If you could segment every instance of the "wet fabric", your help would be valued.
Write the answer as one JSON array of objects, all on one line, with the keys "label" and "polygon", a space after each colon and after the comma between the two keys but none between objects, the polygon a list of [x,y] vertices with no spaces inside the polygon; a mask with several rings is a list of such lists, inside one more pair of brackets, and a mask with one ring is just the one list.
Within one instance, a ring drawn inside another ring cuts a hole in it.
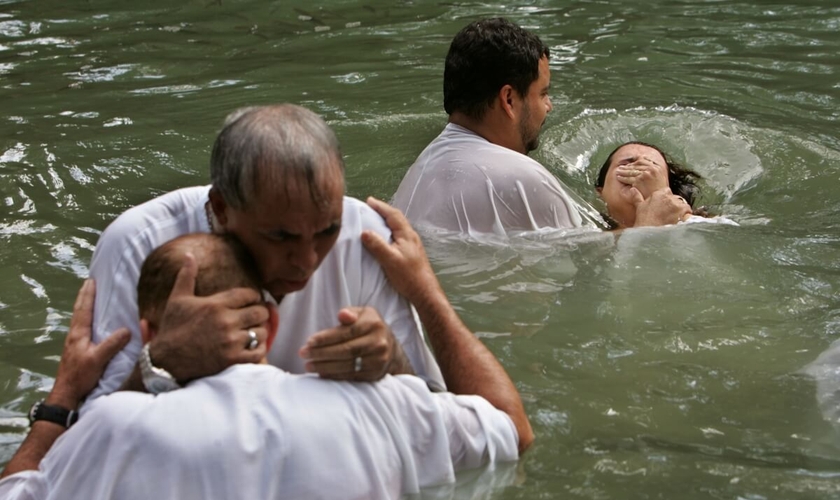
[{"label": "wet fabric", "polygon": [[393,205],[401,209],[415,227],[428,227],[474,235],[488,233],[503,236],[509,233],[550,228],[570,229],[592,224],[585,217],[586,209],[566,187],[542,165],[525,155],[490,142],[466,128],[449,123],[442,132],[421,154],[405,175],[393,199]]},{"label": "wet fabric", "polygon": [[153,499],[204,500],[242,498],[249,499],[391,499],[427,486],[454,482],[456,471],[518,459],[518,438],[512,420],[481,397],[431,392],[420,378],[406,375],[388,376],[376,383],[335,382],[308,375],[293,375],[267,365],[236,365],[215,376],[194,381],[182,389],[158,395],[124,391],[97,399],[76,425],[59,438],[37,470],[12,475],[0,482],[0,497],[8,500],[53,499]]},{"label": "wet fabric", "polygon": [[[364,249],[360,237],[362,230],[371,229],[389,240],[390,231],[380,216],[365,204],[353,198],[344,197],[342,227],[337,241],[303,289],[285,296],[278,309],[280,322],[276,338],[268,357],[271,364],[293,373],[305,373],[304,361],[296,354],[310,336],[319,331],[337,326],[339,309],[350,306],[370,306],[376,309],[402,346],[415,372],[436,388],[445,388],[438,366],[425,341],[419,321],[412,306],[390,286],[381,268],[371,254]],[[109,364],[98,386],[92,393],[89,400],[116,390],[133,370],[142,347],[139,329],[136,288],[142,264],[148,254],[164,243],[184,234],[210,231],[204,206],[208,199],[209,185],[176,190],[126,211],[105,230],[99,240],[91,263],[90,276],[95,280],[97,289],[94,310],[93,339],[96,344],[121,327],[128,327],[133,335],[130,342]]]}]

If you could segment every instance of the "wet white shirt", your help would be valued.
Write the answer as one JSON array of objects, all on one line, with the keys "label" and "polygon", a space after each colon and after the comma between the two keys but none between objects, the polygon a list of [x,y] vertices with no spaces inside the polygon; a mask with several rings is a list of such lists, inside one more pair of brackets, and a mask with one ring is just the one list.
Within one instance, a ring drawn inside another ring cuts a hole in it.
[{"label": "wet white shirt", "polygon": [[[393,290],[377,262],[362,246],[360,235],[363,230],[370,228],[390,240],[390,232],[381,217],[367,205],[353,198],[344,197],[342,227],[336,243],[302,291],[286,295],[278,309],[281,320],[276,339],[268,356],[270,363],[292,373],[304,373],[304,361],[296,354],[312,334],[338,325],[337,312],[346,306],[370,306],[376,309],[401,344],[416,373],[434,386],[444,388],[443,379],[436,362],[424,340],[419,320],[410,304]],[[130,209],[121,215],[104,231],[97,244],[89,273],[96,283],[93,329],[93,340],[98,343],[120,327],[128,327],[133,335],[130,342],[109,364],[98,386],[91,394],[89,400],[116,390],[133,370],[142,346],[139,328],[136,288],[142,263],[155,248],[176,237],[189,233],[210,231],[205,210],[209,186],[177,190]]]},{"label": "wet white shirt", "polygon": [[431,227],[473,235],[488,233],[503,236],[509,232],[530,231],[545,228],[576,228],[589,223],[580,215],[586,211],[565,186],[539,163],[525,155],[490,142],[464,127],[449,123],[438,137],[428,145],[405,175],[393,199],[393,205],[401,209],[415,227]]},{"label": "wet white shirt", "polygon": [[423,487],[455,481],[455,471],[518,459],[518,436],[510,418],[480,397],[430,392],[422,380],[412,376],[388,376],[376,383],[333,382],[308,375],[293,375],[267,365],[236,365],[215,376],[194,381],[185,388],[156,396],[144,393],[118,392],[90,403],[88,412],[54,444],[37,471],[20,472],[0,481],[0,498],[5,500],[64,499],[139,499],[172,500],[339,498],[346,499],[395,498]]}]

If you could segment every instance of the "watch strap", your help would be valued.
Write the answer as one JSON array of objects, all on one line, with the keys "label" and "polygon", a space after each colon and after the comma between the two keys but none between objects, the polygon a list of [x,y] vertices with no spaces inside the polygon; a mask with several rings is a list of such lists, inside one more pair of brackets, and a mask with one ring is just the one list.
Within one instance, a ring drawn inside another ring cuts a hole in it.
[{"label": "watch strap", "polygon": [[78,419],[78,412],[74,410],[70,410],[59,406],[46,404],[44,399],[35,403],[30,410],[29,415],[30,426],[37,421],[48,421],[62,426],[69,429]]}]

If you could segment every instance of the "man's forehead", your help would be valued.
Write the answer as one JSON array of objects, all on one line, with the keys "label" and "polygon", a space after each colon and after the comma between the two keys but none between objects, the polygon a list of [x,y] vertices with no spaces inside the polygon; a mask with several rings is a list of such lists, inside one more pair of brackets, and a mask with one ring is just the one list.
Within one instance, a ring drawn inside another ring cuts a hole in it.
[{"label": "man's forehead", "polygon": [[276,169],[274,173],[261,175],[257,186],[259,202],[280,205],[303,205],[314,204],[320,206],[324,210],[330,210],[331,205],[340,204],[344,194],[344,176],[341,168],[329,166],[325,168],[314,168],[310,172]]}]

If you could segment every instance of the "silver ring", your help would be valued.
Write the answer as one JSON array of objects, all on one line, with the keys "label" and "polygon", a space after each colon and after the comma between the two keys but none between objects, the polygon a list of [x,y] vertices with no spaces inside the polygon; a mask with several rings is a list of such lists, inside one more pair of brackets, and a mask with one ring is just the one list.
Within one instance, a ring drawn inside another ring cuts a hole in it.
[{"label": "silver ring", "polygon": [[362,365],[362,357],[358,355],[355,359],[354,364],[354,372],[358,373],[359,372],[361,371]]},{"label": "silver ring", "polygon": [[256,349],[259,345],[259,340],[255,331],[253,330],[248,330],[249,341],[246,345],[246,349],[252,350]]}]

